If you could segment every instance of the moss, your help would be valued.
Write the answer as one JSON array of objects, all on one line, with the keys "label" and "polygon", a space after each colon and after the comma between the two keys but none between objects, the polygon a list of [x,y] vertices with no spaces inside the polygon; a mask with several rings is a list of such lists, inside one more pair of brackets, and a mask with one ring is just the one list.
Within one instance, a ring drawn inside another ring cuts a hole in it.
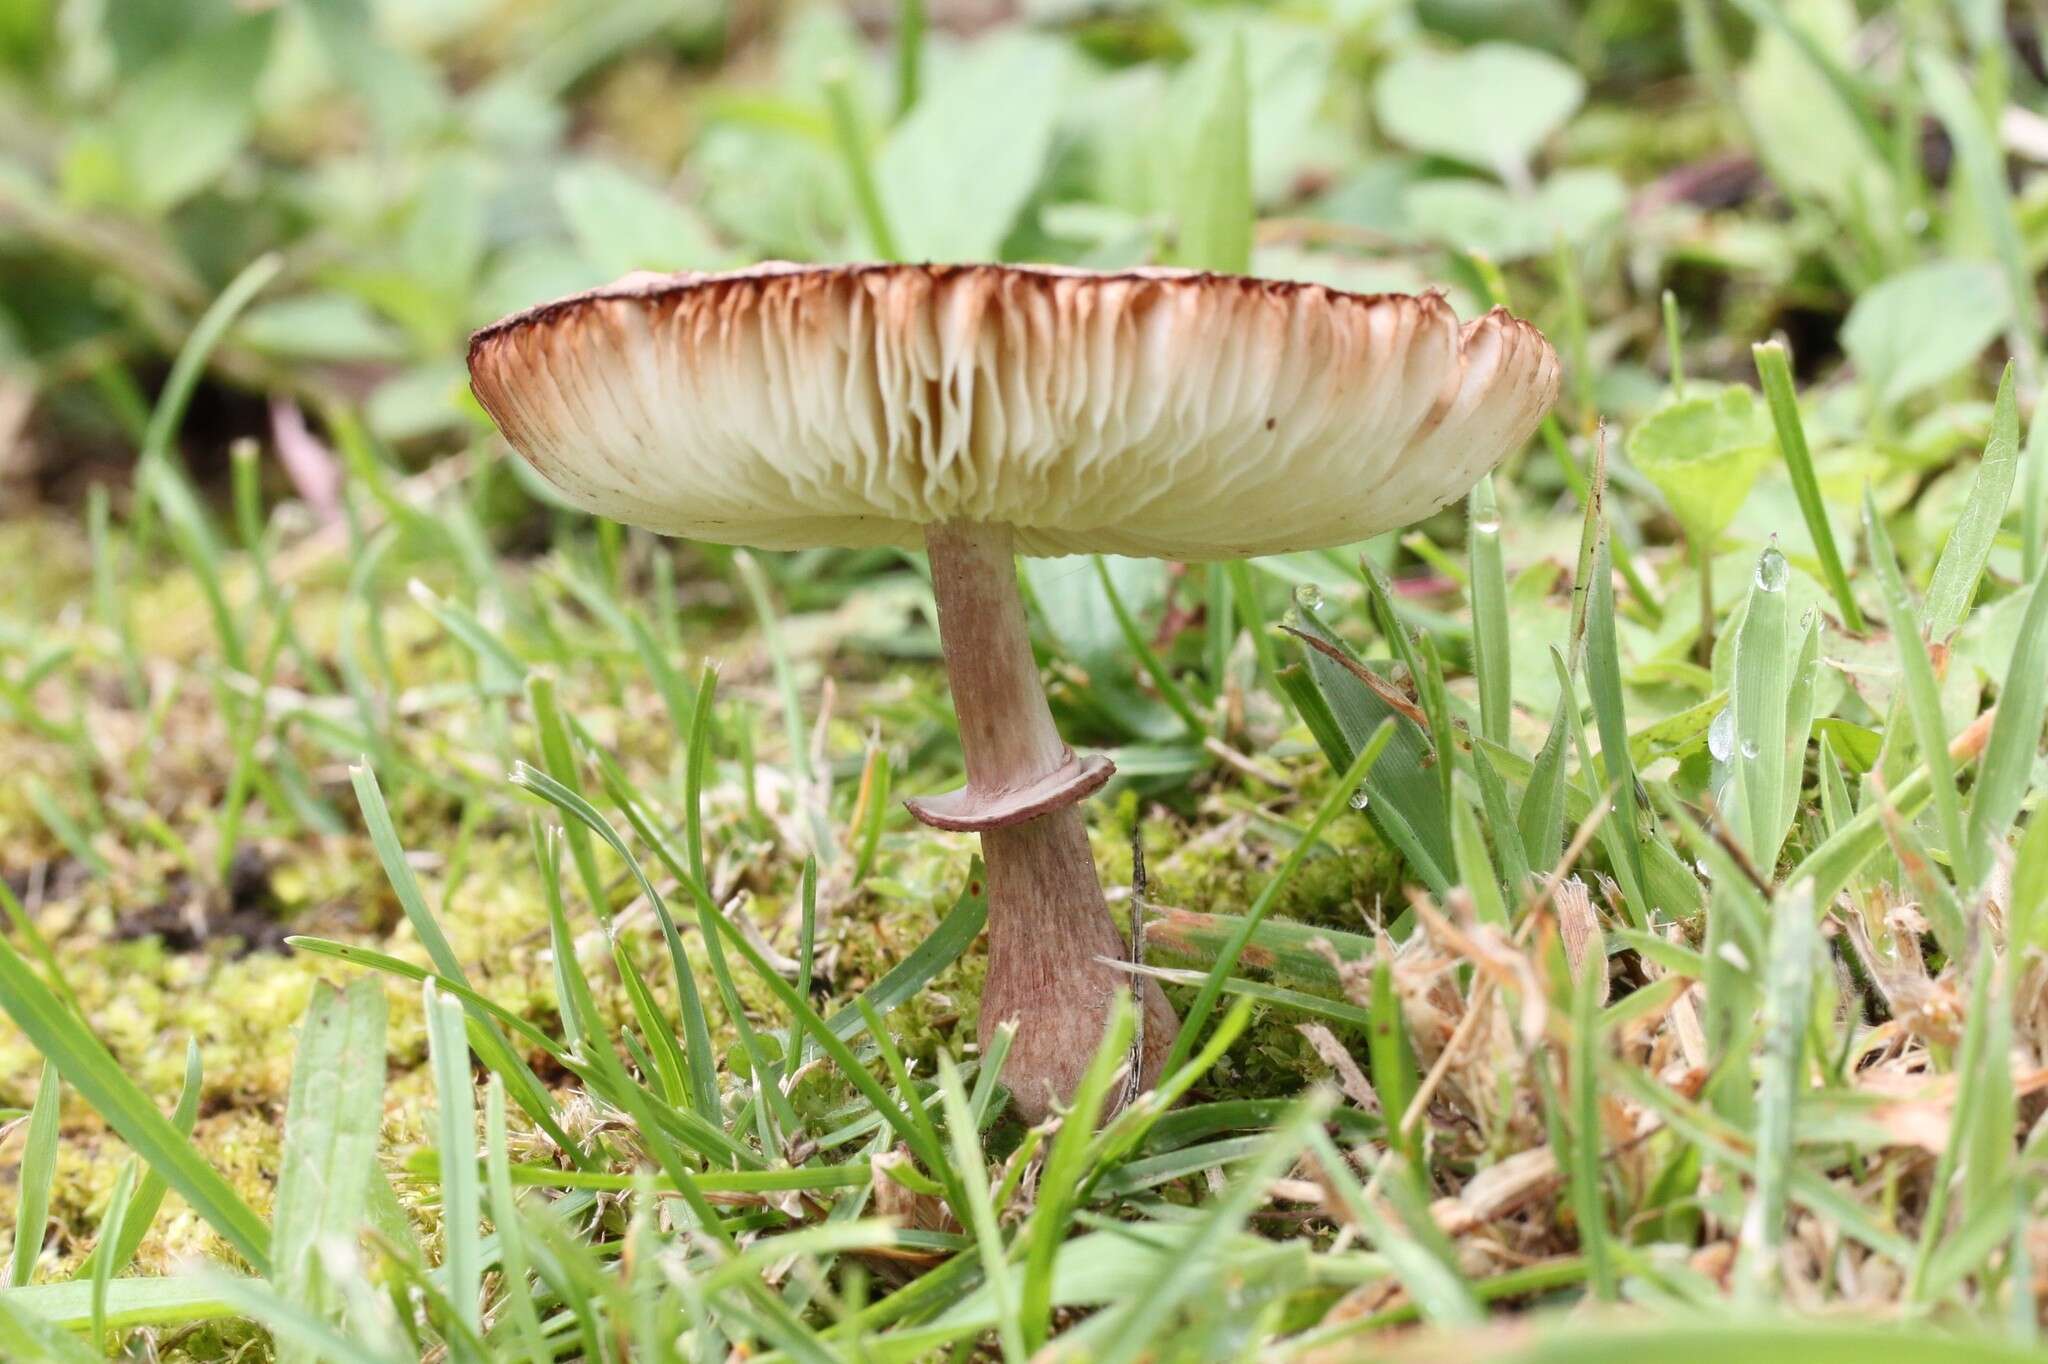
[{"label": "moss", "polygon": [[[208,879],[233,746],[211,690],[187,682],[155,731],[128,711],[110,659],[94,659],[83,684],[107,785],[97,798],[117,822],[142,798],[190,849],[190,861],[121,827],[103,837],[112,876],[77,875],[33,811],[0,798],[0,845],[11,867],[58,859],[38,917],[96,1032],[135,1081],[168,1109],[182,1081],[186,1040],[198,1045],[206,1073],[195,1143],[259,1212],[271,1203],[299,1019],[316,979],[344,982],[354,971],[328,958],[264,949],[224,936],[180,952],[153,938],[127,939],[139,908],[182,896],[216,919],[233,909]],[[399,701],[387,741],[428,780],[387,769],[381,784],[423,894],[476,990],[546,1028],[559,1029],[547,920],[522,801],[496,782],[497,754],[535,754],[539,744],[522,701],[467,694],[476,662],[422,610],[410,603],[385,608],[378,623]],[[766,659],[738,649],[721,682],[721,749],[708,774],[703,820],[716,883],[748,892],[740,903],[781,950],[792,952],[802,848],[809,835],[784,772],[777,700]],[[817,989],[827,1010],[869,986],[916,948],[961,893],[975,846],[911,824],[891,800],[871,877],[851,886],[853,847],[835,848],[822,873]],[[264,853],[265,901],[292,931],[359,942],[424,966],[430,958],[360,833],[314,835],[286,826],[258,801],[245,813],[243,841]],[[1241,914],[1286,856],[1285,830],[1247,815],[1233,778],[1174,814],[1148,807],[1142,823],[1156,902]],[[888,725],[895,796],[952,782],[958,757],[934,720],[945,712],[937,663],[851,684],[825,731],[837,819],[847,820],[876,714]],[[679,745],[666,707],[635,665],[566,669],[557,680],[563,712],[618,761],[658,824],[681,830]],[[1283,893],[1274,913],[1353,928],[1395,881],[1392,862],[1363,819],[1343,818]],[[56,1218],[60,1269],[88,1250],[125,1149],[80,1102],[67,1106]],[[940,1050],[971,1055],[985,959],[977,944],[890,1016],[892,1033],[925,1074]],[[384,1149],[399,1161],[427,1135],[435,1108],[416,989],[391,981]],[[1320,1067],[1285,1020],[1260,1018],[1211,1080],[1217,1094],[1284,1093]],[[188,577],[172,572],[135,599],[151,651],[176,659],[208,647],[210,630]],[[672,1017],[679,1007],[659,931],[615,857],[601,848],[599,862],[623,943]],[[229,1257],[229,1249],[173,1194],[136,1258],[139,1272],[163,1272],[195,1256]],[[579,955],[605,1017],[624,1026],[632,1016],[574,866],[564,866]],[[357,823],[344,773],[316,731],[295,723],[275,730],[348,828]],[[1128,881],[1136,796],[1091,806],[1094,846],[1108,885]],[[325,653],[352,607],[334,581],[312,581],[294,611],[301,638]],[[53,790],[76,793],[74,755],[50,739],[8,733],[15,770],[42,771]],[[0,1030],[0,1102],[26,1103],[37,1060],[19,1035]],[[699,998],[718,998],[689,904],[676,909]],[[400,1174],[395,1183],[430,1244],[437,1233],[433,1184]],[[747,714],[760,754],[751,789],[735,755],[735,718]],[[232,1331],[171,1342],[166,1358],[246,1346]],[[818,1082],[795,1096],[804,1106],[829,1109],[850,1097],[842,1082]],[[1254,790],[1278,818],[1301,820],[1312,797]],[[792,630],[809,668],[834,646],[832,630]],[[762,1018],[779,1013],[764,988],[740,971],[741,997]],[[737,1041],[715,1001],[708,1009],[724,1057]],[[1293,775],[1309,790],[1325,775],[1313,760]],[[574,637],[586,626],[567,611],[558,628]],[[60,566],[54,590],[78,585]]]}]

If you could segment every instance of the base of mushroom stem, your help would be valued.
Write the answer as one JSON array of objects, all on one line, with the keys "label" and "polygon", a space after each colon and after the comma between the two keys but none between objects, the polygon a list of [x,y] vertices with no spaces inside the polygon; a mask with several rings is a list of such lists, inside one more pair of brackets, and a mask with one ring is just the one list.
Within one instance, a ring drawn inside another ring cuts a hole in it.
[{"label": "base of mushroom stem", "polygon": [[1127,990],[1142,1010],[1140,1088],[1153,1087],[1178,1029],[1178,1021],[1158,983],[1112,965],[1127,956],[1128,946],[1111,918],[1100,888],[1079,809],[1072,805],[1021,825],[983,831],[982,841],[989,882],[989,966],[982,997],[979,1035],[985,1052],[1003,1021],[1016,1020],[1017,1030],[1000,1076],[1026,1121],[1038,1122],[1071,1098],[1106,1032],[1117,990]]}]

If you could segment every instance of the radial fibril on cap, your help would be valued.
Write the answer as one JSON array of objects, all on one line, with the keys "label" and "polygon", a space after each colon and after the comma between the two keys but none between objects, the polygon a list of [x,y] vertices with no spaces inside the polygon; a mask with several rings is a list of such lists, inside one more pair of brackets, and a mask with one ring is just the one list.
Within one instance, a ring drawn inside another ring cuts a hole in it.
[{"label": "radial fibril on cap", "polygon": [[1538,331],[1498,310],[1462,328],[1441,296],[1351,295],[1317,286],[1153,270],[1101,274],[1044,267],[774,266],[725,275],[641,276],[520,314],[477,334],[469,352],[474,389],[515,448],[575,503],[616,519],[701,539],[768,547],[925,545],[968,780],[960,791],[905,802],[928,825],[980,834],[987,867],[989,954],[980,1028],[984,1046],[1005,1019],[1019,1024],[1002,1077],[1026,1117],[1037,1121],[1070,1096],[1102,1036],[1116,989],[1136,990],[1143,1027],[1134,1061],[1144,1082],[1156,1077],[1178,1024],[1157,982],[1118,971],[1126,949],[1106,907],[1077,804],[1111,775],[1106,757],[1077,758],[1058,735],[1045,702],[1015,576],[1013,553],[1109,552],[1190,559],[1232,558],[1348,542],[1409,523],[1454,499],[1529,435],[1557,392],[1557,359]]},{"label": "radial fibril on cap", "polygon": [[1155,270],[1100,274],[1039,267],[771,266],[731,274],[642,276],[523,313],[476,334],[469,354],[476,393],[517,448],[574,503],[613,518],[695,538],[767,548],[921,543],[923,526],[948,520],[1010,524],[1025,554],[1099,552],[1190,559],[1232,558],[1345,543],[1410,523],[1446,505],[1531,432],[1557,391],[1557,359],[1536,330],[1498,310],[1462,327],[1440,295],[1352,295],[1317,286]]}]

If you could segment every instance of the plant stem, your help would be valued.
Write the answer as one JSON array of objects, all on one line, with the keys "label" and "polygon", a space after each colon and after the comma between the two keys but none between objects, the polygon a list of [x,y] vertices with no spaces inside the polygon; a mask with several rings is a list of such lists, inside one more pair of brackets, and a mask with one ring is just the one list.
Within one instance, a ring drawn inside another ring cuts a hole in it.
[{"label": "plant stem", "polygon": [[1714,637],[1714,601],[1711,546],[1703,538],[1690,537],[1698,585],[1700,613],[1700,627],[1697,645],[1697,660],[1701,667],[1711,668]]}]

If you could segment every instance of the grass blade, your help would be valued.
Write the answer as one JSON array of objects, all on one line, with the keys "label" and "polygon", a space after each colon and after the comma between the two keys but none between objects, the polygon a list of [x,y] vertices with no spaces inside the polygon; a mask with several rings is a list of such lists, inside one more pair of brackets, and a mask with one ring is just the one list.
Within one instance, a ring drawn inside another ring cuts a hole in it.
[{"label": "grass blade", "polygon": [[[1973,849],[1988,851],[2003,842],[2028,795],[2044,722],[2048,717],[2048,573],[2035,578],[2016,637],[2012,657],[1999,694],[1998,708],[1972,793],[1965,838]],[[2033,818],[2038,824],[2048,822],[2039,808]]]},{"label": "grass blade", "polygon": [[[123,1165],[101,1221],[98,1239],[103,1244],[110,1237],[117,1237],[123,1229],[136,1182],[136,1164],[130,1162]],[[91,1340],[105,1346],[108,1330],[108,1297],[115,1258],[111,1253],[96,1259],[91,1276]],[[120,1342],[115,1342],[111,1353],[121,1354]]]},{"label": "grass blade", "polygon": [[[1534,762],[1516,818],[1529,865],[1549,869],[1563,850],[1566,796],[1565,763],[1571,726],[1565,708],[1576,703],[1571,690],[1561,690],[1548,734]],[[1563,679],[1569,676],[1561,655],[1553,657],[1558,675]]]},{"label": "grass blade", "polygon": [[1473,619],[1473,669],[1479,688],[1482,733],[1491,742],[1505,746],[1508,742],[1512,691],[1512,669],[1506,577],[1501,546],[1501,521],[1491,474],[1480,481],[1471,492],[1468,531],[1468,550],[1471,563],[1471,608]]},{"label": "grass blade", "polygon": [[481,1331],[480,1302],[483,1265],[478,1240],[479,1199],[477,1181],[475,1104],[462,1006],[426,982],[421,991],[426,1016],[430,1058],[437,1104],[436,1139],[441,1158],[441,1218],[444,1240],[442,1268],[444,1291],[464,1329],[473,1336]]},{"label": "grass blade", "polygon": [[1043,1347],[1051,1332],[1054,1262],[1080,1200],[1091,1141],[1118,1068],[1124,1063],[1135,1016],[1128,993],[1119,993],[1104,1035],[1047,1150],[1031,1220],[1022,1237],[1025,1243],[1025,1264],[1017,1310],[1024,1348],[1033,1352]]},{"label": "grass blade", "polygon": [[1753,358],[1800,509],[1821,565],[1823,579],[1829,588],[1846,627],[1860,635],[1867,627],[1855,597],[1828,519],[1799,409],[1786,346],[1782,342],[1772,341],[1753,346]]},{"label": "grass blade", "polygon": [[1586,619],[1586,677],[1600,739],[1605,784],[1613,791],[1613,817],[1603,823],[1603,832],[1612,830],[1611,844],[1619,848],[1621,856],[1614,867],[1637,928],[1647,928],[1653,907],[1643,893],[1646,881],[1639,837],[1640,821],[1636,775],[1630,756],[1621,680],[1608,535],[1602,534],[1595,545]]},{"label": "grass blade", "polygon": [[1104,557],[1093,555],[1093,567],[1098,582],[1128,649],[1153,683],[1161,698],[1181,721],[1190,735],[1199,737],[1207,733],[1207,728],[1179,683],[1146,638],[1119,593]]},{"label": "grass blade", "polygon": [[504,1075],[516,1101],[557,1146],[584,1168],[591,1168],[592,1157],[560,1127],[553,1098],[525,1060],[508,1041],[488,1002],[473,993],[460,960],[429,908],[403,848],[374,771],[366,762],[350,767],[350,778],[374,852],[414,933],[427,952],[437,974],[459,990],[472,1021],[478,1055],[493,1073]]},{"label": "grass blade", "polygon": [[1930,42],[1917,48],[1914,67],[1931,109],[1949,135],[1955,150],[1958,179],[1972,197],[1978,222],[1991,239],[1996,256],[2003,267],[2014,311],[2013,346],[2030,381],[2038,383],[2042,344],[2042,309],[2007,183],[2004,152],[1994,132],[1987,125],[1976,98],[1950,57]]},{"label": "grass blade", "polygon": [[1093,1364],[1124,1364],[1158,1343],[1162,1329],[1181,1302],[1210,1283],[1223,1267],[1218,1258],[1225,1241],[1239,1230],[1258,1203],[1266,1197],[1268,1182],[1286,1169],[1306,1145],[1314,1128],[1333,1104],[1333,1094],[1318,1089],[1300,1101],[1267,1138],[1259,1153],[1239,1169],[1227,1190],[1204,1211],[1194,1233],[1176,1255],[1163,1257],[1150,1280],[1120,1308],[1109,1335],[1088,1353]]},{"label": "grass blade", "polygon": [[273,1287],[298,1306],[324,1318],[331,1317],[339,1303],[338,1286],[321,1281],[319,1247],[328,1240],[354,1244],[367,1217],[383,1108],[385,1077],[385,997],[379,980],[365,976],[352,983],[345,994],[323,984],[316,987],[300,1029],[286,1113],[284,1145],[272,1223]]},{"label": "grass blade", "polygon": [[21,1291],[0,1295],[0,1358],[49,1361],[53,1364],[93,1364],[100,1356],[61,1327],[39,1317],[17,1301]]},{"label": "grass blade", "polygon": [[555,1355],[547,1346],[528,1277],[529,1273],[521,1216],[512,1182],[507,1145],[505,1092],[502,1077],[492,1074],[486,1089],[486,1169],[491,1219],[497,1235],[499,1254],[499,1280],[505,1306],[529,1364],[549,1364]]},{"label": "grass blade", "polygon": [[16,1288],[29,1284],[43,1249],[58,1146],[61,1081],[57,1066],[46,1060],[43,1065],[36,1098],[32,1107],[18,1172],[14,1242],[10,1258],[9,1285]]},{"label": "grass blade", "polygon": [[1728,758],[1731,774],[1731,807],[1728,820],[1757,867],[1768,879],[1790,821],[1779,821],[1788,766],[1787,701],[1790,667],[1786,591],[1790,570],[1783,555],[1773,546],[1764,549],[1758,561],[1743,620],[1735,641],[1735,673],[1731,699],[1736,750]]},{"label": "grass blade", "polygon": [[[78,1277],[89,1277],[98,1272],[101,1261],[111,1256],[110,1275],[118,1276],[133,1257],[155,1219],[168,1189],[168,1183],[154,1167],[144,1166],[118,1233],[111,1241],[102,1239],[79,1266]],[[196,1044],[188,1040],[184,1080],[171,1122],[179,1133],[189,1138],[197,1120],[203,1075],[200,1052]]]},{"label": "grass blade", "polygon": [[2026,454],[2026,484],[2022,494],[2021,529],[2023,574],[2029,582],[2041,577],[2044,555],[2048,553],[2048,422],[2038,410],[2029,427]]},{"label": "grass blade", "polygon": [[1317,811],[1305,832],[1261,893],[1218,957],[1189,1009],[1161,1070],[1171,1074],[1187,1059],[1252,934],[1332,819],[1350,802],[1392,737],[1395,721],[1389,716],[1364,744]]},{"label": "grass blade", "polygon": [[1926,593],[1924,622],[1929,639],[1945,640],[1964,622],[2005,513],[2018,469],[2019,435],[2014,366],[2009,361],[2002,376],[1994,407],[1990,433],[1965,504],[1943,548]]},{"label": "grass blade", "polygon": [[261,1274],[269,1272],[269,1234],[266,1226],[219,1173],[204,1161],[189,1139],[166,1119],[79,1019],[67,1009],[35,975],[10,945],[0,940],[0,1004],[37,1049],[144,1161],[164,1176],[171,1187]]},{"label": "grass blade", "polygon": [[1772,907],[1770,948],[1764,968],[1766,975],[1763,1005],[1764,1061],[1756,1108],[1755,1187],[1740,1233],[1740,1279],[1751,1302],[1774,1301],[1795,1162],[1793,1140],[1798,1101],[1805,1088],[1805,1047],[1814,981],[1816,926],[1810,883],[1800,883]]},{"label": "grass blade", "polygon": [[1020,1364],[1029,1357],[1018,1309],[1018,1287],[992,1201],[986,1162],[964,1086],[950,1057],[942,1052],[938,1061],[940,1090],[943,1098],[956,1181],[966,1196],[965,1220],[974,1235],[984,1275],[998,1306],[998,1334],[1005,1359]]},{"label": "grass blade", "polygon": [[[1863,517],[1872,563],[1886,606],[1888,623],[1900,657],[1903,689],[1921,756],[1930,771],[1931,791],[1949,859],[1958,885],[1974,886],[1977,882],[1978,851],[1965,839],[1960,800],[1948,751],[1948,742],[1933,665],[1881,517],[1867,488],[1863,503]],[[1963,943],[1944,940],[1944,947],[1952,954],[1962,952]]]}]

